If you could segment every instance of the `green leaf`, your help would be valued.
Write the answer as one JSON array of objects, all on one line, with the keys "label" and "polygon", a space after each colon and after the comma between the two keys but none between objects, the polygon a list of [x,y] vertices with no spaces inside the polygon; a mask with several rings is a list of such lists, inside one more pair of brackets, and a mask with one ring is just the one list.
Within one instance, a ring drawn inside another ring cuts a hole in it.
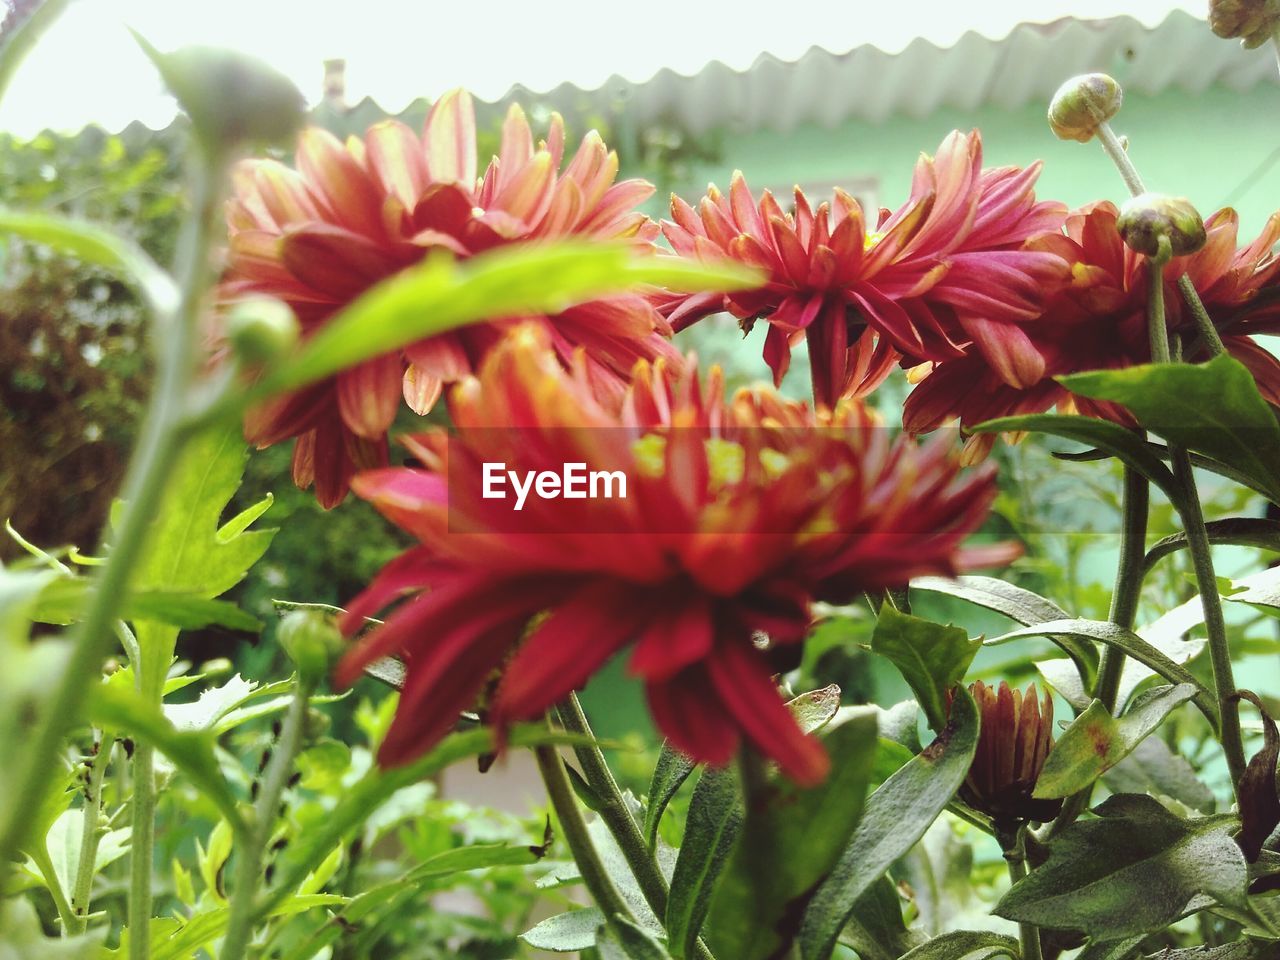
[{"label": "green leaf", "polygon": [[886,780],[867,800],[866,812],[830,875],[823,881],[805,909],[801,923],[800,944],[803,960],[827,960],[840,932],[862,895],[895,861],[915,845],[952,798],[967,774],[977,746],[979,719],[975,702],[965,689],[957,689],[950,720],[932,744]]},{"label": "green leaf", "polygon": [[[127,596],[121,610],[121,618],[132,621],[148,620],[185,629],[196,629],[213,625],[223,626],[232,629],[256,632],[262,628],[261,621],[228,602],[204,597],[197,594],[162,591],[140,591]],[[63,625],[72,623],[79,619],[90,592],[91,580],[87,578],[64,576],[51,583],[42,593],[34,616],[39,622]]]},{"label": "green leaf", "polygon": [[[42,859],[47,858],[47,863],[54,873],[53,879],[68,896],[73,892],[80,859],[84,813],[78,808],[73,810],[64,810],[50,825],[44,837],[44,849]],[[128,851],[130,828],[124,828],[102,831],[96,852],[93,872],[95,876],[107,866],[124,856]]]},{"label": "green leaf", "polygon": [[84,960],[97,954],[106,929],[79,936],[46,937],[34,906],[24,897],[13,897],[0,900],[0,958],[4,960]]},{"label": "green leaf", "polygon": [[847,719],[823,740],[832,759],[832,772],[822,785],[805,790],[777,777],[760,785],[749,800],[741,837],[714,893],[710,917],[704,933],[717,957],[762,960],[793,939],[801,909],[816,885],[832,870],[844,844],[859,821],[877,746],[875,711],[868,708]]},{"label": "green leaf", "polygon": [[832,684],[825,687],[803,693],[790,700],[787,704],[798,724],[807,733],[816,733],[825,727],[836,715],[840,708],[841,690],[838,685]]},{"label": "green leaf", "polygon": [[1138,936],[1120,940],[1102,941],[1090,941],[1075,960],[1128,960],[1135,952],[1146,936]]},{"label": "green leaf", "polygon": [[1189,683],[1155,688],[1139,695],[1123,716],[1116,719],[1102,702],[1095,699],[1087,709],[1070,724],[1050,751],[1035,787],[1034,796],[1038,798],[1054,798],[1065,797],[1084,789],[1135,749],[1137,745],[1154,731],[1175,708],[1188,701],[1196,691]]},{"label": "green leaf", "polygon": [[1095,640],[1118,648],[1173,684],[1192,684],[1197,690],[1192,700],[1216,728],[1218,724],[1216,701],[1192,674],[1154,646],[1132,631],[1108,622],[1074,619],[1043,623],[1011,632],[987,641],[990,646],[1026,637],[1044,636],[1062,645],[1064,640],[1075,639]]},{"label": "green leaf", "polygon": [[664,924],[668,932],[672,956],[679,960],[691,954],[710,906],[715,884],[727,863],[740,832],[744,813],[737,778],[733,769],[704,770],[694,790],[687,817],[684,835],[671,880],[670,893]]},{"label": "green leaf", "polygon": [[222,772],[214,752],[215,737],[205,731],[181,731],[158,709],[135,692],[117,684],[103,683],[90,702],[90,721],[95,725],[112,729],[153,745],[187,776],[198,789],[215,804],[222,816],[241,834],[245,828],[236,800]]},{"label": "green leaf", "polygon": [[1005,956],[1015,960],[1020,960],[1021,955],[1018,941],[1012,937],[984,931],[954,931],[943,934],[912,950],[903,956],[902,960],[977,960],[986,960],[999,956]]},{"label": "green leaf", "polygon": [[1215,802],[1213,792],[1197,775],[1195,770],[1185,758],[1175,753],[1159,738],[1148,738],[1140,743],[1131,754],[1104,775],[1104,780],[1112,793],[1148,793],[1166,796],[1202,813],[1212,812]]},{"label": "green leaf", "polygon": [[573,304],[649,284],[687,292],[740,289],[757,285],[762,278],[759,272],[729,264],[706,264],[671,257],[639,256],[626,246],[601,243],[566,242],[551,244],[516,244],[460,262],[446,256],[433,256],[377,285],[324,325],[323,329],[301,346],[297,355],[247,393],[246,401],[298,388],[405,345],[471,323],[502,317],[560,313]]},{"label": "green leaf", "polygon": [[573,910],[547,918],[522,934],[519,938],[534,949],[566,953],[583,951],[595,947],[597,932],[604,923],[605,918],[601,911],[595,908]]},{"label": "green leaf", "polygon": [[948,711],[947,692],[961,681],[982,643],[982,638],[970,639],[965,629],[949,625],[944,626],[916,617],[900,613],[889,604],[882,606],[871,642],[871,651],[886,657],[895,664],[913,691],[933,730],[938,731],[945,727]]},{"label": "green leaf", "polygon": [[860,960],[897,960],[927,938],[922,932],[908,930],[902,916],[901,898],[892,879],[886,874],[877,879],[859,899],[839,939],[840,943],[855,950]]},{"label": "green leaf", "polygon": [[1259,392],[1249,368],[1225,353],[1202,364],[1156,364],[1076,374],[1060,378],[1061,383],[1076,394],[1125,405],[1145,428],[1174,444],[1212,458],[1250,478],[1274,501],[1280,502],[1280,427],[1272,409]]},{"label": "green leaf", "polygon": [[[1247,546],[1280,553],[1280,521],[1268,519],[1236,517],[1206,522],[1205,526],[1210,542],[1219,545]],[[1179,532],[1158,541],[1150,547],[1144,559],[1144,570],[1149,571],[1162,558],[1187,547],[1186,532]]]},{"label": "green leaf", "polygon": [[46,213],[0,208],[0,232],[17,235],[118,274],[144,296],[152,309],[162,318],[170,318],[178,306],[179,292],[175,283],[140,247],[109,229],[98,225]]},{"label": "green leaf", "polygon": [[1048,845],[1048,859],[1015,885],[993,909],[998,916],[1053,929],[1075,930],[1099,939],[1115,939],[1160,931],[1183,916],[1215,903],[1242,908],[1246,900],[1247,865],[1231,834],[1239,827],[1234,817],[1222,816],[1185,820],[1176,817],[1151,797],[1117,794],[1095,809],[1097,819],[1076,821]]},{"label": "green leaf", "polygon": [[[1047,434],[1086,444],[1110,454],[1155,484],[1177,505],[1185,496],[1170,470],[1139,434],[1118,424],[1094,418],[1074,415],[1034,414],[1001,418],[983,423],[972,429],[977,433],[1028,432]],[[1091,395],[1074,387],[1077,377],[1058,378],[1074,392]],[[1094,374],[1078,375],[1088,377]]]},{"label": "green leaf", "polygon": [[1231,602],[1246,604],[1261,612],[1273,617],[1280,617],[1280,567],[1272,567],[1241,579],[1232,580],[1230,591],[1221,591],[1223,598]]},{"label": "green leaf", "polygon": [[601,926],[597,932],[596,946],[601,960],[671,960],[670,956],[651,935],[624,917],[613,917],[611,923]]}]

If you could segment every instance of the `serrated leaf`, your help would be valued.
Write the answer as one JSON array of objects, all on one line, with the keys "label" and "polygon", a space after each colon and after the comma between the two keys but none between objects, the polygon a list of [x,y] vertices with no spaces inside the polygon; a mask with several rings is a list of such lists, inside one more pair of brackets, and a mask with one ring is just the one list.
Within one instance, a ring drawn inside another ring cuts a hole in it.
[{"label": "serrated leaf", "polygon": [[1054,929],[1075,930],[1100,939],[1116,939],[1159,931],[1183,916],[1213,903],[1241,907],[1246,899],[1247,865],[1232,836],[1238,825],[1233,817],[1223,816],[1184,820],[1176,817],[1151,797],[1117,794],[1095,809],[1097,819],[1076,821],[1048,845],[1048,859],[1010,889],[993,910],[1000,917]]},{"label": "serrated leaf", "polygon": [[984,931],[952,931],[936,937],[903,955],[902,960],[987,960],[1001,955],[1016,960],[1021,957],[1018,941],[1012,937]]},{"label": "serrated leaf", "polygon": [[892,864],[919,840],[954,795],[968,772],[977,744],[980,723],[976,705],[966,689],[958,688],[948,724],[930,746],[890,776],[869,798],[864,815],[829,876],[823,881],[805,909],[800,928],[801,956],[806,960],[824,960],[829,957],[841,929],[862,895]]},{"label": "serrated leaf", "polygon": [[1280,503],[1280,426],[1271,407],[1260,394],[1252,374],[1242,363],[1225,353],[1201,364],[1154,364],[1076,374],[1058,379],[1071,391],[1087,397],[1118,403],[1128,408],[1144,428],[1174,444],[1212,458],[1250,478],[1272,500]]},{"label": "serrated leaf", "polygon": [[1035,798],[1063,798],[1089,787],[1103,774],[1132,752],[1141,741],[1154,732],[1169,714],[1192,697],[1196,691],[1190,684],[1157,687],[1139,695],[1122,717],[1116,718],[1099,700],[1094,700],[1082,714],[1072,721],[1048,754],[1033,793]]},{"label": "serrated leaf", "polygon": [[942,625],[899,612],[887,603],[881,609],[871,642],[872,651],[892,661],[913,691],[932,729],[938,731],[945,727],[948,710],[945,694],[963,678],[982,643],[982,638],[970,639],[965,629],[949,625]]},{"label": "serrated leaf", "polygon": [[834,729],[823,741],[832,759],[832,772],[823,784],[807,790],[779,778],[764,783],[749,799],[741,836],[716,890],[704,935],[716,956],[730,956],[746,960],[763,960],[794,939],[800,911],[815,887],[832,870],[844,844],[861,818],[863,803],[878,743],[875,711],[867,707]]},{"label": "serrated leaf", "polygon": [[[263,627],[261,621],[229,602],[208,598],[196,594],[157,590],[135,592],[127,597],[121,607],[121,618],[127,620],[149,620],[186,629],[195,629],[215,625],[238,630],[257,632]],[[33,617],[40,622],[61,625],[71,624],[79,618],[89,596],[92,581],[88,578],[66,576],[55,580],[42,593]]]}]

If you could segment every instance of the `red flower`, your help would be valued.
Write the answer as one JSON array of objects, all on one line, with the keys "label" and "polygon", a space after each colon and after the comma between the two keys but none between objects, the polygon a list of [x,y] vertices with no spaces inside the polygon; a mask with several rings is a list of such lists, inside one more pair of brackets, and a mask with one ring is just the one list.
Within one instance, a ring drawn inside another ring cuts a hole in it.
[{"label": "red flower", "polygon": [[[399,121],[382,121],[344,144],[320,128],[304,131],[297,146],[297,171],[272,160],[250,160],[235,172],[236,195],[229,205],[230,247],[228,268],[219,294],[225,302],[250,294],[268,294],[290,303],[309,335],[366,289],[440,248],[463,258],[507,243],[570,235],[629,240],[649,250],[658,228],[634,207],[650,195],[653,187],[639,179],[614,183],[619,162],[593,131],[560,174],[565,134],[559,117],[554,115],[546,141],[535,146],[523,111],[513,105],[504,123],[500,153],[477,180],[473,107],[466,92],[454,91],[434,103],[421,138]],[[442,385],[467,376],[512,320],[474,326],[423,341],[349,369],[330,380],[269,403],[246,418],[246,436],[260,448],[295,437],[294,476],[300,487],[315,483],[318,500],[328,508],[343,500],[355,469],[386,464],[386,434],[403,397],[415,412],[426,413],[440,396]],[[543,320],[553,349],[566,362],[578,346],[586,347],[587,372],[596,390],[618,397],[635,360],[676,355],[667,342],[670,326],[645,298],[634,294],[588,303]]]},{"label": "red flower", "polygon": [[[588,388],[582,363],[566,373],[549,354],[546,328],[526,327],[512,333],[450,397],[457,432],[452,440],[439,430],[406,441],[426,469],[383,469],[360,474],[352,487],[420,543],[387,566],[349,608],[342,627],[353,634],[367,616],[396,603],[386,622],[363,638],[339,667],[338,681],[350,684],[374,658],[403,653],[409,669],[396,718],[379,757],[399,763],[433,746],[473,702],[495,670],[503,671],[489,708],[497,726],[539,716],[628,646],[630,672],[643,680],[656,724],[678,748],[701,760],[724,765],[743,739],[780,763],[789,776],[808,784],[824,777],[826,754],[791,718],[770,677],[773,648],[802,641],[809,627],[813,600],[849,601],[865,590],[900,586],[921,573],[952,573],[973,563],[998,559],[990,550],[965,553],[961,542],[983,522],[995,492],[992,471],[982,469],[962,478],[949,443],[892,442],[856,402],[820,416],[765,389],[724,399],[718,370],[700,382],[690,363],[639,365],[619,415],[599,403]],[[485,498],[479,479],[483,464],[497,462],[517,472],[561,469],[570,462],[627,476],[627,496],[572,501],[529,498],[517,513],[509,500]]]},{"label": "red flower", "polygon": [[[1064,235],[1043,237],[1035,245],[1054,252],[1072,264],[1071,283],[1049,299],[1042,317],[1019,327],[1040,362],[1024,366],[1024,376],[994,364],[983,354],[969,349],[963,356],[934,363],[906,401],[903,426],[912,433],[926,432],[957,417],[964,428],[1001,416],[1043,412],[1053,407],[1130,424],[1133,420],[1122,407],[1072,395],[1052,378],[1085,370],[1119,368],[1151,362],[1146,315],[1147,261],[1124,246],[1116,225],[1118,213],[1114,205],[1103,202],[1077,211],[1068,218]],[[1192,360],[1204,357],[1191,317],[1175,284],[1185,272],[1195,285],[1229,352],[1251,369],[1265,398],[1280,406],[1280,362],[1253,340],[1251,334],[1280,332],[1280,298],[1259,295],[1275,290],[1280,261],[1270,251],[1280,236],[1280,214],[1272,216],[1262,234],[1249,246],[1237,249],[1238,218],[1234,210],[1224,208],[1206,220],[1207,242],[1197,253],[1171,260],[1165,267],[1165,304],[1170,330],[1181,342],[1183,355]],[[978,450],[989,449],[993,436],[974,437]]]},{"label": "red flower", "polygon": [[1016,325],[1040,313],[1041,289],[1061,276],[1064,264],[1051,253],[1023,249],[1027,238],[1059,228],[1066,210],[1056,203],[1036,203],[1032,189],[1040,167],[981,169],[981,137],[952,132],[942,143],[935,158],[919,158],[909,200],[894,213],[883,209],[874,230],[868,228],[860,204],[842,190],[815,210],[797,187],[793,214],[785,213],[767,190],[756,204],[741,174],[735,172],[727,198],[712,186],[696,210],[673,196],[671,222],[663,222],[663,232],[677,253],[708,259],[728,257],[763,268],[771,278],[766,287],[724,296],[702,295],[673,301],[667,309],[677,330],[723,308],[748,323],[762,317],[770,323],[763,354],[779,384],[787,371],[792,344],[807,337],[816,402],[830,407],[842,396],[863,395],[881,382],[902,353],[918,361],[958,356],[971,340],[1001,365],[1017,367],[1027,359]]}]

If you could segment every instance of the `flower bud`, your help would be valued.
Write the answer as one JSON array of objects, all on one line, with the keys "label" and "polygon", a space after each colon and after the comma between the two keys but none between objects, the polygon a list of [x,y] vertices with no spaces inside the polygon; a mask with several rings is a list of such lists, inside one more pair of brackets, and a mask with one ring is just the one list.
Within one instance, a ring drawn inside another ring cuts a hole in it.
[{"label": "flower bud", "polygon": [[1053,132],[1059,139],[1086,142],[1094,136],[1100,124],[1113,118],[1121,107],[1123,92],[1118,82],[1106,74],[1094,73],[1076,76],[1062,84],[1052,98],[1048,111],[1048,121]]},{"label": "flower bud", "polygon": [[226,315],[224,328],[226,338],[240,362],[249,365],[267,363],[287,355],[297,343],[299,336],[299,326],[295,314],[287,304],[274,298],[258,297],[237,302]]},{"label": "flower bud", "polygon": [[1209,7],[1209,23],[1214,33],[1223,38],[1240,38],[1246,49],[1260,46],[1273,36],[1280,23],[1280,5],[1273,0],[1211,0]]},{"label": "flower bud", "polygon": [[331,615],[315,610],[300,609],[292,611],[283,618],[277,632],[278,641],[293,662],[302,681],[313,685],[321,681],[328,673],[331,664],[342,652],[344,643]]},{"label": "flower bud", "polygon": [[1127,201],[1122,207],[1117,223],[1117,228],[1125,243],[1136,252],[1152,257],[1159,255],[1161,237],[1167,237],[1172,255],[1181,256],[1193,253],[1203,247],[1206,241],[1206,231],[1200,215],[1188,199],[1149,193],[1144,193]]},{"label": "flower bud", "polygon": [[1048,692],[1040,701],[1034,683],[1023,693],[1001,682],[998,691],[978,681],[969,687],[981,714],[979,741],[969,773],[959,792],[962,799],[973,808],[990,815],[999,825],[1019,821],[1046,822],[1056,816],[1062,805],[1062,799],[1034,799],[1032,794],[1052,744],[1053,704]]},{"label": "flower bud", "polygon": [[235,51],[201,46],[184,47],[169,53],[161,52],[142,38],[136,38],[159,71],[167,87],[190,118],[198,136],[209,150],[226,150],[253,143],[287,141],[301,127],[305,103],[302,94],[288,78],[260,60]]}]

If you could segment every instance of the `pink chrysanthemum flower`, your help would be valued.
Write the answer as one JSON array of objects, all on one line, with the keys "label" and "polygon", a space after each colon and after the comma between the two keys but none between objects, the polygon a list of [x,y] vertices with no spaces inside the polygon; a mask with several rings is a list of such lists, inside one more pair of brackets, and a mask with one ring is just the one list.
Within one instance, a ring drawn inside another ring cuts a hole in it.
[{"label": "pink chrysanthemum flower", "polygon": [[[308,336],[369,287],[442,248],[462,258],[509,243],[572,236],[629,241],[649,251],[658,228],[634,207],[650,195],[653,187],[639,179],[615,182],[619,160],[592,131],[561,172],[565,133],[559,116],[553,117],[546,140],[536,145],[522,110],[513,105],[503,127],[500,153],[477,180],[474,114],[470,96],[455,90],[433,104],[421,137],[397,120],[384,121],[344,143],[319,128],[304,131],[298,145],[295,170],[273,160],[248,160],[235,173],[235,195],[229,206],[230,250],[220,297],[225,302],[256,293],[274,296],[292,306]],[[318,500],[327,507],[342,501],[355,470],[386,463],[386,434],[403,398],[414,411],[424,414],[437,401],[443,386],[469,374],[514,319],[449,332],[358,365],[329,380],[267,403],[246,418],[246,437],[260,448],[295,437],[294,476],[300,487],[315,486]],[[619,397],[634,361],[675,355],[667,341],[671,327],[645,297],[635,294],[589,302],[542,319],[551,347],[566,362],[578,346],[586,349],[586,370],[596,391]]]},{"label": "pink chrysanthemum flower", "polygon": [[758,289],[725,295],[702,295],[672,300],[666,311],[677,330],[723,308],[745,322],[768,320],[764,357],[779,384],[788,369],[792,345],[807,338],[815,401],[830,407],[843,396],[862,395],[880,383],[903,354],[915,362],[959,356],[972,341],[998,366],[1016,368],[1033,360],[1018,325],[1039,314],[1043,290],[1061,280],[1066,265],[1050,252],[1025,249],[1028,238],[1059,228],[1066,210],[1058,203],[1036,202],[1032,188],[1040,167],[982,169],[980,135],[951,133],[934,156],[919,158],[909,200],[893,213],[885,209],[872,229],[857,201],[841,190],[815,210],[797,187],[793,212],[785,212],[767,190],[757,203],[740,173],[734,174],[727,197],[712,186],[696,209],[674,196],[671,205],[673,222],[663,222],[663,232],[678,254],[706,259],[731,258],[766,270],[771,282]]},{"label": "pink chrysanthemum flower", "polygon": [[[984,520],[996,491],[992,470],[961,473],[953,445],[942,438],[923,447],[889,436],[856,401],[817,415],[765,388],[724,399],[718,370],[701,383],[691,362],[640,364],[619,414],[593,398],[581,362],[567,372],[549,354],[546,328],[518,329],[482,363],[478,376],[453,388],[454,437],[438,431],[407,440],[423,468],[393,468],[360,473],[352,487],[420,543],[389,564],[349,608],[342,625],[349,634],[388,605],[386,621],[364,636],[339,667],[338,681],[349,684],[371,660],[390,654],[404,655],[408,673],[394,723],[380,751],[383,762],[403,762],[437,743],[500,670],[487,713],[498,726],[535,717],[587,681],[609,658],[630,647],[629,671],[643,682],[656,725],[681,751],[712,764],[727,764],[743,740],[773,759],[795,780],[809,784],[823,778],[829,763],[819,743],[799,730],[770,677],[779,648],[805,639],[816,600],[847,602],[870,590],[904,586],[912,577],[1010,558],[1006,547],[965,550],[961,544]],[[627,477],[627,496],[577,500],[529,498],[518,512],[510,500],[487,497],[480,478],[484,465],[499,462],[512,471],[558,471],[567,463]]]}]

